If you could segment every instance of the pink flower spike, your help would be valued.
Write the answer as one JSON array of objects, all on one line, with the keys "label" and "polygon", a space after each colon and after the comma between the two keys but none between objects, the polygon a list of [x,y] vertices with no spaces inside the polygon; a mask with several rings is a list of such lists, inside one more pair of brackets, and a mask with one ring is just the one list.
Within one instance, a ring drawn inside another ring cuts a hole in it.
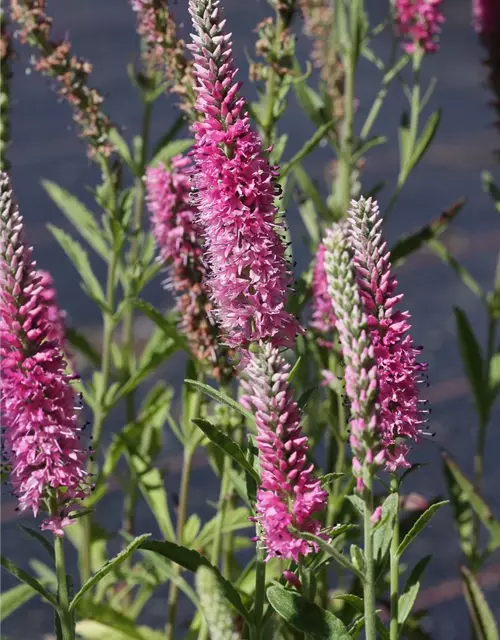
[{"label": "pink flower spike", "polygon": [[168,267],[169,277],[165,284],[173,291],[176,301],[176,306],[180,319],[180,328],[188,340],[191,352],[200,361],[209,363],[212,373],[217,378],[231,370],[227,360],[229,355],[226,349],[219,344],[218,335],[218,328],[213,317],[213,308],[209,299],[210,293],[207,283],[208,269],[204,259],[202,241],[202,230],[197,220],[197,210],[191,201],[190,195],[191,185],[190,178],[193,168],[192,161],[187,157],[177,156],[172,159],[170,171],[162,165],[155,168],[148,168],[146,175],[147,200],[154,235],[160,252],[160,258]]},{"label": "pink flower spike", "polygon": [[67,517],[68,510],[79,500],[87,497],[89,490],[87,474],[84,469],[86,453],[80,445],[76,395],[70,385],[74,377],[66,374],[67,366],[60,340],[60,332],[53,318],[53,299],[45,278],[36,269],[31,257],[31,249],[25,245],[22,219],[15,204],[8,176],[4,172],[0,176],[0,292],[1,384],[2,388],[1,409],[5,433],[3,443],[11,471],[11,480],[21,512],[30,509],[35,516],[42,507],[52,514],[41,526],[61,536],[63,527],[70,523]]},{"label": "pink flower spike", "polygon": [[436,52],[439,48],[438,41],[438,36],[441,30],[440,26],[444,21],[444,17],[440,10],[441,0],[396,0],[395,5],[395,12],[396,30],[398,35],[406,39],[403,45],[403,49],[408,53],[413,54],[419,46],[426,53]]},{"label": "pink flower spike", "polygon": [[208,282],[215,305],[218,321],[230,346],[243,347],[260,340],[270,340],[274,345],[291,346],[300,328],[296,319],[286,311],[287,292],[292,282],[292,275],[285,254],[285,248],[279,236],[285,231],[277,220],[278,212],[273,200],[281,193],[277,181],[278,169],[270,166],[260,138],[251,128],[244,100],[237,95],[240,85],[235,80],[230,35],[224,32],[224,25],[217,0],[190,0],[189,7],[196,33],[189,48],[194,55],[198,97],[197,108],[204,120],[193,125],[196,143],[193,152],[196,168],[193,179],[199,213],[199,221],[204,231],[210,274]]},{"label": "pink flower spike", "polygon": [[274,557],[298,561],[300,557],[317,550],[316,545],[300,538],[300,531],[320,535],[321,523],[314,516],[325,509],[328,494],[321,488],[320,480],[312,476],[312,466],[307,463],[307,438],[302,435],[298,408],[288,384],[288,377],[291,367],[280,354],[278,349],[267,343],[261,343],[249,353],[242,384],[246,394],[246,406],[253,407],[258,434],[257,441],[261,472],[261,482],[257,495],[257,518],[263,530],[262,542],[267,550],[267,560]]},{"label": "pink flower spike", "polygon": [[382,445],[377,422],[377,410],[378,382],[374,351],[370,341],[367,316],[364,311],[345,229],[334,227],[325,234],[324,244],[326,248],[325,265],[330,293],[336,315],[338,319],[336,323],[345,364],[345,385],[346,393],[351,403],[351,429],[350,442],[353,453],[353,474],[356,479],[357,491],[361,492],[364,488],[363,478],[366,472],[372,472],[377,466],[376,460]]},{"label": "pink flower spike", "polygon": [[[377,202],[361,198],[357,201],[352,201],[348,216],[358,283],[368,324],[371,343],[375,358],[378,387],[378,427],[385,456],[386,469],[392,471],[410,466],[406,459],[409,450],[408,441],[418,441],[421,434],[425,411],[420,408],[419,383],[427,365],[417,362],[421,349],[414,346],[410,334],[409,313],[400,311],[394,303],[397,282],[391,273],[390,255],[381,234],[382,221]],[[401,294],[396,300],[401,301]]]},{"label": "pink flower spike", "polygon": [[328,285],[324,261],[325,254],[326,250],[324,244],[320,243],[317,250],[313,271],[312,290],[312,296],[313,304],[311,326],[319,332],[328,333],[332,332],[335,328],[336,319],[331,298],[328,291]]}]

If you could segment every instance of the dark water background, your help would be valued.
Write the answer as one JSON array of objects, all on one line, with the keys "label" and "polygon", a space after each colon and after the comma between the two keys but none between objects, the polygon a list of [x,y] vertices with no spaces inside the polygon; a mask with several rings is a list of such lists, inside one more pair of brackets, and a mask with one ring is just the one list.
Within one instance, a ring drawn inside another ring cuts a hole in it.
[{"label": "dark water background", "polygon": [[[500,219],[481,187],[480,172],[490,168],[499,181],[500,175],[491,152],[500,146],[500,136],[491,126],[493,115],[487,104],[490,95],[484,90],[483,52],[470,25],[470,9],[468,0],[449,0],[443,4],[446,18],[440,52],[427,61],[425,71],[438,77],[437,88],[424,116],[440,105],[444,111],[441,126],[430,152],[409,180],[385,229],[389,242],[429,221],[459,197],[468,197],[468,203],[448,234],[452,246],[464,257],[460,259],[484,288],[491,287],[500,243]],[[76,140],[68,106],[57,101],[46,80],[35,73],[27,74],[29,51],[18,46],[18,60],[14,65],[11,163],[14,186],[39,266],[53,273],[60,302],[74,324],[89,331],[98,331],[99,314],[78,287],[78,277],[44,226],[48,221],[70,230],[68,225],[39,184],[42,177],[55,181],[93,207],[92,199],[85,189],[99,178],[95,167],[86,158],[84,144]],[[432,429],[438,433],[432,441],[425,441],[414,454],[414,460],[431,463],[409,481],[408,487],[431,499],[445,492],[438,459],[441,445],[450,450],[464,471],[471,474],[476,421],[472,400],[464,388],[463,371],[456,342],[453,305],[463,307],[484,345],[486,318],[478,301],[448,268],[428,256],[410,261],[397,273],[407,306],[412,311],[415,342],[425,345],[425,358],[429,362],[433,399]],[[62,36],[68,30],[76,53],[93,62],[92,83],[105,93],[104,109],[129,141],[139,131],[142,104],[127,79],[126,64],[137,59],[138,53],[135,19],[126,0],[52,1],[48,9],[54,17],[54,34]],[[382,211],[395,182],[398,168],[396,129],[405,100],[400,87],[394,84],[372,133],[390,135],[390,143],[369,153],[361,181],[366,190],[383,178],[389,186],[380,197]],[[412,562],[429,552],[435,554],[422,586],[429,587],[457,577],[460,554],[449,512],[442,511],[412,548],[407,561]],[[237,61],[245,79],[247,66],[244,51],[253,54],[257,21],[272,13],[264,1],[225,0],[226,17],[233,36]],[[459,640],[467,636],[467,619],[464,602],[459,598],[432,606],[424,626],[437,640]],[[19,640],[39,640],[52,628],[49,610],[35,600],[6,621],[2,631]],[[498,517],[500,513],[499,485],[500,415],[497,409],[490,425],[486,457],[485,496]],[[38,555],[38,549],[20,536],[6,494],[3,498],[3,553],[27,569],[29,558]],[[285,157],[290,158],[314,130],[292,98],[280,130],[292,133]],[[193,474],[190,509],[211,516],[207,500],[214,499],[218,489],[208,468],[199,468]],[[380,78],[378,71],[365,63],[360,66],[356,89],[359,100],[358,121],[362,121],[376,92]],[[306,266],[309,255],[304,241],[306,234],[296,210],[288,211],[298,272]],[[177,113],[172,99],[163,98],[154,106],[153,141],[169,127]],[[116,493],[100,503],[98,514],[110,529],[119,527],[121,503]],[[330,157],[328,149],[318,149],[305,164],[310,176],[322,183]],[[160,628],[166,619],[166,601],[160,596],[149,607],[147,623]],[[178,387],[182,379],[181,361],[174,359],[161,373]],[[158,279],[148,290],[150,300],[160,307],[167,303]],[[158,532],[146,507],[140,507],[139,530]],[[491,605],[500,621],[500,599],[497,587],[486,592]],[[368,0],[367,7],[374,19],[381,17],[386,4]],[[174,455],[180,449],[170,433],[165,435],[166,453]],[[180,22],[187,23],[186,0],[173,7]],[[306,55],[311,41],[301,35],[298,42],[299,55]],[[167,476],[168,491],[177,492],[178,476]],[[251,100],[255,95],[253,86],[246,81],[243,91]],[[14,584],[9,576],[4,575],[3,590]],[[108,429],[120,428],[120,415]],[[103,265],[96,263],[97,275],[103,276]],[[382,41],[379,50],[384,51],[388,42]],[[499,554],[491,561],[498,566]]]}]

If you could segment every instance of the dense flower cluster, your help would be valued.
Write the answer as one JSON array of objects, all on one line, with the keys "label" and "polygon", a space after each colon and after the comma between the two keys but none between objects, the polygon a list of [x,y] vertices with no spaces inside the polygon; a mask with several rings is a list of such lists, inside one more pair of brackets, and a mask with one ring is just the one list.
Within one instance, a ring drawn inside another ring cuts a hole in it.
[{"label": "dense flower cluster", "polygon": [[110,121],[101,109],[103,99],[98,90],[88,87],[88,78],[93,68],[90,63],[71,54],[71,43],[66,39],[59,41],[52,40],[50,35],[53,20],[45,12],[46,0],[11,0],[11,18],[19,24],[19,37],[23,43],[28,43],[39,50],[40,54],[35,63],[35,69],[46,75],[56,79],[59,85],[58,94],[72,106],[74,120],[80,128],[80,137],[86,140],[89,146],[88,155],[93,158],[97,153],[108,156],[112,153],[113,147],[108,137],[111,126]]},{"label": "dense flower cluster", "polygon": [[258,491],[256,509],[263,532],[262,541],[267,550],[267,559],[274,557],[298,561],[300,555],[306,555],[315,549],[315,545],[294,535],[290,527],[299,532],[320,533],[321,523],[313,516],[325,508],[328,494],[321,488],[320,481],[312,475],[313,465],[307,463],[307,437],[302,434],[299,411],[288,383],[290,368],[277,349],[268,343],[261,343],[256,350],[250,353],[242,384],[246,394],[240,401],[244,406],[254,411],[258,433],[256,440],[260,455],[261,483]]},{"label": "dense flower cluster", "polygon": [[341,132],[341,125],[344,115],[344,80],[345,74],[342,62],[339,54],[338,45],[332,36],[335,20],[333,4],[330,0],[299,0],[299,7],[304,20],[304,29],[307,35],[313,39],[312,58],[315,66],[320,69],[321,77],[325,84],[327,94],[330,98],[331,108],[331,114],[337,123],[335,128],[337,137]]},{"label": "dense flower cluster", "polygon": [[334,330],[336,318],[333,308],[332,300],[328,290],[328,283],[325,268],[325,254],[326,250],[324,244],[320,243],[317,250],[314,264],[312,286],[312,300],[313,306],[310,326],[319,331],[324,333],[328,333]]},{"label": "dense flower cluster", "polygon": [[358,491],[362,491],[364,486],[363,477],[366,471],[370,471],[381,465],[385,457],[378,428],[377,399],[379,389],[374,350],[371,344],[367,317],[365,313],[352,262],[352,254],[349,247],[345,230],[339,226],[327,231],[324,242],[326,248],[325,265],[330,293],[337,319],[336,324],[345,363],[345,390],[351,404],[351,426],[350,443],[353,450],[353,473],[356,478]]},{"label": "dense flower cluster", "polygon": [[169,83],[170,90],[179,95],[181,99],[180,107],[186,112],[191,114],[195,97],[192,86],[192,65],[186,58],[184,41],[177,37],[177,27],[168,7],[168,0],[131,0],[132,9],[137,15],[137,30],[143,41],[143,55],[146,66],[164,72],[165,76]]},{"label": "dense flower cluster", "polygon": [[402,48],[408,53],[414,53],[417,46],[427,53],[436,52],[439,47],[437,39],[441,29],[440,25],[444,22],[444,17],[441,11],[440,6],[443,0],[396,0],[395,5],[395,18],[398,35],[406,38]]},{"label": "dense flower cluster", "polygon": [[14,202],[8,176],[2,173],[0,180],[0,295],[1,381],[2,391],[1,406],[4,434],[3,445],[11,470],[11,480],[21,511],[31,509],[35,516],[42,507],[51,513],[41,526],[62,536],[62,528],[71,522],[68,513],[78,499],[85,498],[88,492],[87,477],[84,468],[86,454],[80,443],[76,401],[59,337],[58,325],[51,302],[52,294],[46,289],[47,281],[35,268],[30,249],[25,245],[22,219]]},{"label": "dense flower cluster", "polygon": [[4,171],[9,168],[9,163],[6,156],[7,149],[9,144],[10,136],[9,106],[10,90],[10,86],[12,75],[10,67],[14,54],[14,50],[12,44],[11,36],[8,30],[7,20],[3,9],[0,9],[0,144],[0,170]]},{"label": "dense flower cluster", "polygon": [[398,310],[396,306],[403,298],[403,294],[396,294],[397,282],[390,270],[390,255],[381,233],[382,220],[377,203],[369,199],[360,198],[358,202],[352,201],[349,213],[350,235],[360,292],[368,325],[377,368],[378,391],[378,427],[386,454],[385,460],[387,469],[393,471],[400,467],[410,466],[406,459],[408,446],[404,441],[417,440],[421,432],[422,414],[420,409],[419,390],[420,373],[426,370],[426,365],[416,362],[421,350],[415,347],[410,334],[409,313]]},{"label": "dense flower cluster", "polygon": [[291,345],[299,328],[298,321],[285,310],[287,290],[293,281],[285,256],[285,248],[278,234],[284,230],[276,221],[278,212],[273,200],[280,193],[276,181],[277,169],[270,166],[263,152],[260,138],[251,128],[243,99],[237,96],[240,85],[234,82],[236,71],[233,66],[230,36],[224,33],[217,0],[190,0],[190,10],[196,31],[190,48],[194,54],[198,96],[197,107],[204,119],[194,125],[196,144],[193,152],[196,168],[194,178],[200,222],[203,227],[210,270],[209,284],[216,307],[218,321],[230,346],[242,347],[259,340],[269,340],[274,344]]},{"label": "dense flower cluster", "polygon": [[197,212],[190,199],[190,174],[192,170],[192,162],[188,157],[177,156],[172,160],[171,171],[162,166],[148,169],[146,176],[147,198],[153,230],[162,261],[169,266],[170,277],[167,283],[174,293],[178,312],[181,319],[181,329],[188,339],[191,351],[198,360],[209,362],[215,375],[219,377],[223,369],[227,367],[228,352],[218,343],[218,329],[213,318],[212,307],[206,282],[207,268],[204,262],[201,230],[196,218]]}]

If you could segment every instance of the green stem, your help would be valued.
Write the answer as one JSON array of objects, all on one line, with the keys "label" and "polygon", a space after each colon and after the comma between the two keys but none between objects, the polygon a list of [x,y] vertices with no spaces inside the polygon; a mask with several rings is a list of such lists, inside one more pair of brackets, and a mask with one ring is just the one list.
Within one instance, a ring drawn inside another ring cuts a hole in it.
[{"label": "green stem", "polygon": [[59,607],[58,615],[60,623],[62,636],[62,640],[73,640],[75,636],[74,624],[71,613],[69,611],[69,594],[65,567],[64,546],[64,537],[60,536],[55,536],[54,541],[55,563],[57,579],[57,592]]},{"label": "green stem", "polygon": [[[257,547],[256,570],[256,574],[254,604],[254,619],[255,627],[251,631],[250,636],[252,640],[261,640],[263,613],[264,609],[266,576],[265,549],[259,547]],[[257,522],[256,533],[259,538],[259,528],[260,526]]]},{"label": "green stem", "polygon": [[[474,478],[473,483],[474,489],[477,493],[481,493],[484,468],[484,456],[489,418],[490,408],[488,407],[480,417],[479,422],[476,441],[476,448],[474,458]],[[485,369],[483,373],[484,379],[488,380],[490,364],[494,354],[495,348],[496,320],[491,314],[488,323],[488,332],[486,352],[486,356],[484,362]],[[478,563],[479,553],[478,545],[479,545],[480,521],[476,513],[474,515],[474,521],[472,537],[472,568],[474,571],[479,569]]]},{"label": "green stem", "polygon": [[376,640],[375,609],[375,591],[372,525],[370,519],[373,508],[373,477],[371,472],[367,471],[364,478],[365,487],[364,494],[364,545],[365,565],[364,598],[365,630],[366,640]]},{"label": "green stem", "polygon": [[[134,269],[139,257],[139,234],[141,229],[145,200],[145,187],[143,177],[146,167],[152,106],[151,101],[145,100],[142,124],[142,143],[141,154],[137,171],[138,175],[135,180],[135,200],[131,246],[128,262],[128,267]],[[131,469],[130,479],[126,486],[123,507],[123,530],[133,537],[135,526],[135,512],[139,494],[138,489],[137,474]],[[123,346],[127,365],[127,376],[130,377],[133,373],[135,353],[134,330],[134,309],[131,303],[125,313],[123,324],[122,335]],[[134,423],[136,419],[136,412],[135,391],[133,390],[125,396],[126,418],[128,424]],[[131,558],[125,563],[131,567]],[[128,296],[132,292],[128,291]]]},{"label": "green stem", "polygon": [[[339,206],[340,212],[343,216],[350,202],[353,146],[354,130],[354,94],[355,72],[356,63],[351,52],[346,59],[345,70],[344,105],[344,127],[341,152],[339,159],[338,185],[339,191]],[[334,193],[336,188],[334,184]]]},{"label": "green stem", "polygon": [[[111,346],[113,337],[114,325],[113,317],[116,274],[118,259],[118,253],[114,250],[108,268],[106,291],[106,301],[109,309],[103,316],[103,330],[100,389],[95,402],[93,426],[93,444],[95,456],[99,453],[104,421],[107,414],[107,409],[105,405],[105,398],[109,383],[111,368]],[[84,583],[90,578],[91,572],[92,513],[84,516],[83,527],[83,539],[82,579]],[[89,461],[88,470],[92,478],[96,475],[98,468],[98,463],[96,457]]]},{"label": "green stem", "polygon": [[390,640],[398,640],[399,636],[398,616],[399,598],[399,558],[397,551],[399,544],[399,481],[396,474],[392,474],[391,481],[391,490],[398,495],[398,499],[392,532],[390,555]]},{"label": "green stem", "polygon": [[[268,67],[268,77],[266,87],[267,104],[266,105],[266,114],[263,125],[263,130],[264,146],[266,147],[273,143],[274,135],[274,129],[275,123],[274,114],[277,86],[276,87],[277,75],[271,63]],[[276,31],[272,55],[273,59],[277,53],[283,30],[283,21],[278,10],[276,13]]]},{"label": "green stem", "polygon": [[[192,462],[194,451],[188,447],[184,449],[184,456],[180,490],[177,523],[177,540],[178,544],[182,544],[182,540],[184,527],[186,521],[188,493],[192,466]],[[170,586],[168,601],[168,619],[165,632],[166,640],[173,640],[175,629],[175,623],[177,611],[178,589],[176,584],[171,583]],[[177,576],[181,571],[180,565],[175,565]]]}]

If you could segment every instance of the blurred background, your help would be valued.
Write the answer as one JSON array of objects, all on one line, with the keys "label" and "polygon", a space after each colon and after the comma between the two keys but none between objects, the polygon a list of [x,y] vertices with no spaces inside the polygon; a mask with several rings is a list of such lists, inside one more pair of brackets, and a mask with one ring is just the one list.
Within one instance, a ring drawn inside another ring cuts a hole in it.
[{"label": "blurred background", "polygon": [[[483,51],[472,28],[470,0],[446,0],[443,7],[445,16],[440,51],[425,60],[424,78],[437,77],[437,88],[426,110],[442,107],[441,127],[423,162],[411,175],[385,228],[389,244],[433,219],[460,197],[468,201],[445,236],[447,246],[485,289],[491,288],[500,244],[500,218],[481,186],[480,171],[491,170],[498,181],[500,174],[492,152],[500,147],[500,135],[492,126],[494,114],[488,105],[490,97],[484,86]],[[59,103],[47,80],[29,69],[29,50],[15,42],[17,60],[13,63],[11,176],[38,265],[53,274],[61,307],[68,311],[69,321],[93,340],[99,341],[99,313],[79,288],[79,278],[46,228],[49,221],[71,232],[71,228],[39,184],[42,177],[57,182],[92,208],[94,204],[87,188],[98,180],[97,168],[88,161],[84,144],[77,139],[68,105]],[[439,454],[442,447],[450,451],[466,474],[471,474],[476,419],[456,340],[453,305],[463,307],[480,339],[485,340],[486,320],[482,307],[455,274],[425,249],[412,256],[398,271],[398,279],[413,320],[415,342],[424,345],[424,359],[428,362],[431,385],[427,393],[432,409],[430,430],[437,433],[414,450],[413,460],[430,464],[410,477],[406,491],[417,491],[429,500],[445,494]],[[139,131],[142,104],[127,75],[126,64],[139,61],[139,39],[135,31],[135,17],[127,0],[52,0],[49,6],[56,37],[69,33],[75,53],[90,60],[94,66],[90,82],[105,95],[104,109],[128,141]],[[443,509],[412,547],[407,561],[434,553],[417,605],[427,611],[423,626],[432,639],[461,640],[467,633],[467,614],[458,579],[460,552],[449,511]],[[382,212],[395,183],[398,169],[397,126],[406,102],[400,86],[394,82],[373,133],[389,136],[389,143],[370,152],[360,180],[365,189],[384,179],[388,186],[380,197]],[[248,82],[246,52],[253,56],[256,24],[272,12],[264,0],[225,0],[224,5],[245,95],[250,100],[255,97],[255,86]],[[2,632],[19,640],[39,640],[50,634],[52,623],[49,609],[35,599],[5,622]],[[12,498],[5,492],[2,502],[3,553],[24,568],[39,549],[20,536]],[[490,426],[486,453],[485,497],[498,517],[500,510],[500,415],[497,409]],[[285,159],[298,150],[314,129],[291,95],[289,107],[281,122],[281,132],[292,132]],[[190,508],[208,514],[207,500],[215,499],[216,486],[211,487],[211,475],[200,456],[194,477]],[[361,64],[357,78],[358,118],[364,118],[381,80],[373,66]],[[287,212],[298,273],[310,260],[301,219],[293,207]],[[483,577],[484,592],[500,621],[500,558],[498,554]],[[163,134],[176,117],[175,99],[164,97],[155,104],[153,115],[153,140]],[[168,489],[174,495],[178,488],[179,444],[166,433],[165,459]],[[119,528],[121,511],[118,494],[112,494],[98,505],[98,514],[109,529]],[[304,164],[310,176],[323,185],[331,150],[325,148],[316,150]],[[176,355],[160,373],[178,389],[182,381],[182,357]],[[160,593],[148,610],[148,625],[163,625],[166,613],[166,600]],[[166,308],[170,302],[159,277],[149,288],[149,298],[157,307]],[[182,36],[188,37],[187,0],[172,4]],[[385,2],[366,0],[373,21],[385,15]],[[298,28],[298,55],[306,57],[312,42]],[[147,509],[138,520],[139,530],[157,532]],[[151,327],[142,321],[136,325],[136,334],[147,336]],[[107,430],[122,426],[119,411]],[[11,586],[10,576],[4,575],[3,590]],[[97,275],[103,275],[103,265],[95,264]],[[388,45],[382,38],[381,50]]]}]

